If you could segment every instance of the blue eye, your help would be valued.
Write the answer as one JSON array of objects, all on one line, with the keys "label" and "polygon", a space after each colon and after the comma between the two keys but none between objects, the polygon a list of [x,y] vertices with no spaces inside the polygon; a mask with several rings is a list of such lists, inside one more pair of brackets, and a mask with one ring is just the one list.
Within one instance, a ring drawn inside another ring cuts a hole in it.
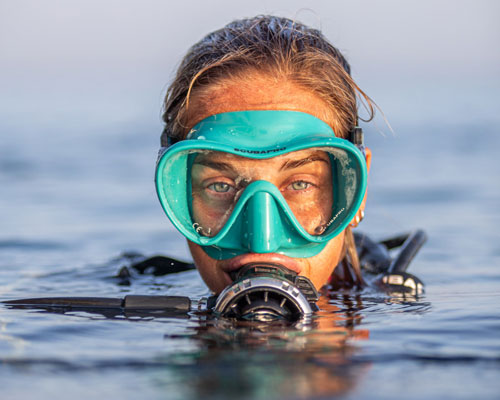
[{"label": "blue eye", "polygon": [[231,185],[228,184],[223,182],[216,182],[206,187],[209,189],[214,191],[218,193],[227,193],[231,189]]},{"label": "blue eye", "polygon": [[311,185],[310,183],[303,181],[297,181],[295,182],[294,182],[290,185],[293,190],[303,190],[308,189]]}]

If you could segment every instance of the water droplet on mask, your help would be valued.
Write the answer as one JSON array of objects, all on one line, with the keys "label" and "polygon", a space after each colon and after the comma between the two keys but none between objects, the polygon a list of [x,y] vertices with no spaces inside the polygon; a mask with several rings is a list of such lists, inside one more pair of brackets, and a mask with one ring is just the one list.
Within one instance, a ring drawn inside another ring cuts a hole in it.
[{"label": "water droplet on mask", "polygon": [[314,231],[315,234],[318,235],[319,235],[325,232],[327,226],[325,225],[321,225],[317,227],[316,227]]}]

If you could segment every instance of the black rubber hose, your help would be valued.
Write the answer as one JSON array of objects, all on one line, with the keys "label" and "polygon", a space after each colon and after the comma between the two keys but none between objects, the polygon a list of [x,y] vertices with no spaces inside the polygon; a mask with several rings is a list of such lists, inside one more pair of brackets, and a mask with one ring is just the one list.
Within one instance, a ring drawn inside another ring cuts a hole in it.
[{"label": "black rubber hose", "polygon": [[23,299],[4,301],[3,303],[7,305],[33,307],[37,306],[44,307],[53,307],[87,309],[116,309],[125,311],[132,310],[141,310],[145,311],[158,310],[173,310],[186,312],[190,310],[190,298],[183,296],[156,296],[134,295],[129,295],[122,299],[118,298],[82,297],[62,297],[40,298]]},{"label": "black rubber hose", "polygon": [[404,241],[398,254],[393,260],[390,265],[388,269],[388,273],[401,273],[406,271],[410,264],[412,260],[423,245],[426,241],[427,237],[426,233],[422,230],[417,230],[408,236],[408,238]]}]

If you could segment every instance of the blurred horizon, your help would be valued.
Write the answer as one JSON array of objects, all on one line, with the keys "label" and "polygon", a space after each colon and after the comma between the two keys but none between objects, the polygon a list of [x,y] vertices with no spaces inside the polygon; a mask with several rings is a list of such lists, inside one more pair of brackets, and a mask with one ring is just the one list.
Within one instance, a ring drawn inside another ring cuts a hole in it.
[{"label": "blurred horizon", "polygon": [[[297,398],[389,399],[498,398],[500,246],[500,197],[498,151],[500,147],[500,23],[500,2],[491,0],[468,1],[328,0],[181,1],[147,0],[0,0],[0,291],[3,300],[55,296],[98,296],[123,298],[126,294],[183,295],[195,300],[189,316],[102,311],[103,316],[73,309],[3,309],[0,321],[1,383],[3,398],[87,399],[92,398],[152,399]],[[149,268],[140,273],[131,267],[134,257],[164,255],[186,261],[192,260],[185,240],[168,220],[157,199],[154,182],[155,163],[160,143],[162,98],[186,50],[206,34],[235,19],[260,14],[274,14],[294,18],[322,31],[350,60],[355,81],[379,105],[394,130],[394,135],[380,112],[371,124],[362,124],[372,154],[365,217],[357,230],[377,241],[422,228],[429,238],[409,269],[427,285],[424,295],[385,293],[374,289],[333,292],[331,298],[324,297],[312,324],[252,326],[245,323],[232,326],[229,320],[212,321],[199,298],[211,295],[196,271],[158,276]]]},{"label": "blurred horizon", "polygon": [[[348,57],[356,81],[379,105],[395,132],[393,136],[380,113],[374,122],[365,126],[366,140],[374,154],[370,182],[368,212],[362,227],[376,233],[393,232],[415,226],[450,235],[458,231],[469,208],[477,205],[479,195],[495,206],[499,199],[492,181],[496,181],[500,170],[492,153],[496,148],[500,85],[499,16],[500,3],[493,1],[440,1],[400,2],[395,0],[369,1],[311,1],[306,9],[300,0],[242,3],[220,0],[208,3],[189,0],[182,2],[111,0],[0,1],[0,181],[4,188],[0,201],[2,228],[0,239],[27,238],[66,240],[86,246],[95,243],[107,255],[113,245],[117,251],[124,248],[159,249],[187,254],[183,239],[175,233],[157,202],[153,181],[154,165],[162,128],[161,109],[164,93],[185,51],[203,36],[237,18],[274,14],[294,18],[321,30]],[[484,219],[470,216],[471,221],[496,237],[498,213],[489,206]],[[416,205],[424,209],[418,214]]]},{"label": "blurred horizon", "polygon": [[0,83],[2,88],[0,115],[2,126],[52,126],[61,121],[77,131],[82,121],[98,128],[142,120],[150,127],[160,125],[162,97],[185,51],[205,34],[222,26],[234,19],[262,14],[274,14],[294,18],[319,29],[349,58],[356,81],[378,104],[393,125],[400,127],[404,122],[418,124],[424,120],[441,123],[477,120],[496,122],[500,83],[500,54],[497,43],[500,38],[500,26],[497,22],[500,4],[494,1],[442,1],[400,2],[396,0],[370,1],[314,1],[305,9],[302,1],[272,1],[236,4],[226,0],[207,3],[196,1],[173,2],[151,1],[74,1],[52,0],[41,2],[29,0],[14,1],[0,1]]}]

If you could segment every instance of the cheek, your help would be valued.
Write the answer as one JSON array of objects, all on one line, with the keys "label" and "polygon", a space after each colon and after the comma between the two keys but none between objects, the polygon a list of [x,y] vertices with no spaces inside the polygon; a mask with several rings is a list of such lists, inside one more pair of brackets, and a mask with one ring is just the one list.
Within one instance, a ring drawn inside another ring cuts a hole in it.
[{"label": "cheek", "polygon": [[301,226],[311,235],[320,235],[326,228],[326,226],[332,217],[332,206],[333,196],[330,190],[320,190],[312,196],[296,199],[292,202],[287,199],[288,204]]},{"label": "cheek", "polygon": [[319,235],[326,229],[332,217],[333,192],[332,191],[331,184],[324,184],[320,186],[320,190],[314,191],[309,194],[303,196],[303,198],[294,199],[294,202],[288,202],[295,216],[304,229],[311,235]]},{"label": "cheek", "polygon": [[318,290],[326,284],[334,270],[340,261],[343,253],[344,241],[344,234],[343,232],[329,242],[322,252],[315,256],[303,260],[306,262],[307,266],[302,274],[310,279]]},{"label": "cheek", "polygon": [[210,290],[216,293],[220,293],[227,285],[231,283],[222,271],[217,265],[218,261],[208,256],[199,245],[193,243],[188,240],[188,245],[196,267],[199,271],[200,275]]},{"label": "cheek", "polygon": [[228,204],[219,202],[219,203],[207,200],[205,196],[196,192],[193,192],[192,197],[192,204],[193,220],[203,227],[203,234],[206,236],[214,236],[221,230],[232,212],[233,207],[232,203]]},{"label": "cheek", "polygon": [[215,212],[214,213],[212,208],[206,206],[206,202],[204,202],[201,196],[197,193],[193,192],[192,195],[192,204],[193,220],[203,225],[210,225],[211,221],[213,221],[217,216]]}]

